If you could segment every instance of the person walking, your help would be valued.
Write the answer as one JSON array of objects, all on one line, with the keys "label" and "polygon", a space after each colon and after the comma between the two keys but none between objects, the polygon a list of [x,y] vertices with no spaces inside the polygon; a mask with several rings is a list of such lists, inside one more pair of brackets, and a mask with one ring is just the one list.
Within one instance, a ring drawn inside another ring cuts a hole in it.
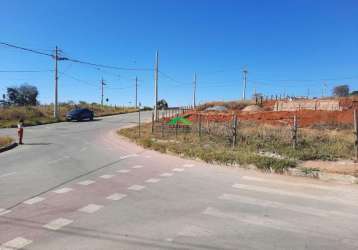
[{"label": "person walking", "polygon": [[23,135],[24,131],[23,124],[23,119],[20,119],[17,126],[18,128],[18,134],[19,144],[22,145],[23,143]]}]

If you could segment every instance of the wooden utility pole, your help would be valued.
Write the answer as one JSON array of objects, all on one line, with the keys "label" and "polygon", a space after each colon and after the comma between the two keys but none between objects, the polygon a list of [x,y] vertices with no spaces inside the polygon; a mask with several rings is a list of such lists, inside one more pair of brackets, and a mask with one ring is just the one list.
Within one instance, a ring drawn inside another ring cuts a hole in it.
[{"label": "wooden utility pole", "polygon": [[58,110],[59,112],[58,105],[58,58],[58,48],[56,45],[55,52],[55,58],[54,56],[55,62],[55,92],[54,109],[54,118],[57,119],[59,118]]},{"label": "wooden utility pole", "polygon": [[157,49],[156,55],[155,70],[154,74],[155,73],[154,91],[155,95],[155,103],[154,107],[155,117],[155,121],[158,121],[158,111],[157,107],[158,99],[158,79],[159,63],[159,52]]},{"label": "wooden utility pole", "polygon": [[196,94],[197,80],[197,76],[195,72],[194,76],[193,85],[193,106],[195,110],[196,107]]},{"label": "wooden utility pole", "polygon": [[355,161],[357,164],[358,160],[358,116],[357,109],[354,109],[354,126],[355,142]]},{"label": "wooden utility pole", "polygon": [[136,110],[138,106],[137,102],[138,94],[138,78],[136,75],[135,82],[135,106]]}]

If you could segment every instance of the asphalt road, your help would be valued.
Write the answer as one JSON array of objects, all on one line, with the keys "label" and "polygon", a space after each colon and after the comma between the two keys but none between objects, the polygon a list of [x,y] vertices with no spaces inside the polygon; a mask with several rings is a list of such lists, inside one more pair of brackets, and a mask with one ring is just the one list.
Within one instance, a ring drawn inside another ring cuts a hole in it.
[{"label": "asphalt road", "polygon": [[[51,250],[76,249],[284,249],[358,249],[358,187],[353,185],[346,186],[307,179],[273,175],[266,175],[253,171],[214,166],[142,149],[116,136],[116,129],[137,122],[137,113],[103,118],[93,122],[63,123],[25,128],[25,144],[0,155],[0,249],[32,249]],[[15,130],[1,129],[0,134],[15,135]],[[143,113],[142,118],[149,119],[150,113]]]}]

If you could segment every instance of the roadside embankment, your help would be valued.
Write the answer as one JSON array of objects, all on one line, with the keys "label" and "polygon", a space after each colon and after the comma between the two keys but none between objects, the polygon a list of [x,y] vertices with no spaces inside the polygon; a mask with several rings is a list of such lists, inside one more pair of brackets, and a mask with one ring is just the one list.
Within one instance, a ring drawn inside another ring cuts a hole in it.
[{"label": "roadside embankment", "polygon": [[292,136],[290,130],[279,127],[268,125],[246,123],[242,122],[238,129],[238,143],[234,148],[224,136],[216,136],[212,133],[199,135],[193,132],[181,133],[166,132],[152,133],[152,129],[151,124],[143,124],[141,127],[141,134],[140,138],[138,127],[125,128],[117,132],[121,135],[127,137],[141,146],[164,153],[173,153],[185,157],[202,160],[209,163],[216,163],[226,165],[259,169],[263,171],[312,177],[318,178],[327,172],[324,167],[320,168],[312,167],[312,164],[303,164],[306,162],[313,162],[318,161],[322,164],[332,165],[336,165],[336,175],[352,176],[348,178],[352,184],[357,181],[358,173],[358,168],[357,164],[352,164],[350,168],[345,168],[345,171],[339,171],[340,161],[345,160],[352,162],[354,154],[354,143],[351,131],[345,130],[309,129],[302,129],[300,133],[300,141],[297,149],[292,148],[291,139]]}]

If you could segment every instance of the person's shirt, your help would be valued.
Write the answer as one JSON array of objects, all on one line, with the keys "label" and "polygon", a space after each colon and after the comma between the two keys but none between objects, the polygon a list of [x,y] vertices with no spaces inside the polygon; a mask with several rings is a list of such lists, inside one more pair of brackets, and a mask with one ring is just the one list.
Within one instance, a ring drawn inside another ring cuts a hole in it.
[{"label": "person's shirt", "polygon": [[22,123],[18,123],[17,128],[18,126],[18,130],[19,129],[23,128],[23,124]]}]

